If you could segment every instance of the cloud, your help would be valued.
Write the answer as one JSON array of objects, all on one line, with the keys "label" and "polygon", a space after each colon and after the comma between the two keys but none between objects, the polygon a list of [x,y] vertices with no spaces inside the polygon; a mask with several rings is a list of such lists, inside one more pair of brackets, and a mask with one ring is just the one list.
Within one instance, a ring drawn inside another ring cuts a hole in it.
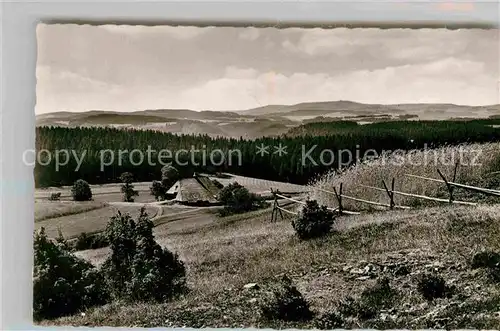
[{"label": "cloud", "polygon": [[[499,103],[498,96],[497,78],[486,71],[483,63],[453,58],[447,58],[438,61],[422,64],[406,65],[375,70],[359,70],[337,75],[298,73],[287,75],[272,72],[260,73],[254,77],[243,75],[239,77],[231,74],[185,90],[180,97],[186,105],[195,109],[218,109],[231,110],[256,107],[268,104],[291,104],[310,101],[350,100],[366,103],[429,103],[492,104]],[[254,70],[240,69],[244,72]],[[235,68],[227,71],[234,72]]]}]

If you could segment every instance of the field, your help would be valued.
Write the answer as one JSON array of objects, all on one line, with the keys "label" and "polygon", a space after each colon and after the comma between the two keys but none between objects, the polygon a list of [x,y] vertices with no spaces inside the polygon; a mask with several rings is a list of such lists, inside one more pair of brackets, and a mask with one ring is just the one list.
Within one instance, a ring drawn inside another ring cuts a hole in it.
[{"label": "field", "polygon": [[[394,177],[395,181],[395,189],[399,191],[447,199],[449,195],[446,186],[442,183],[422,180],[405,176],[409,174],[439,179],[438,168],[449,180],[452,176],[457,162],[461,163],[457,169],[456,182],[487,188],[498,189],[500,182],[500,176],[497,172],[500,168],[500,144],[496,143],[488,144],[466,144],[458,146],[443,147],[435,150],[418,150],[405,154],[393,154],[376,160],[363,163],[347,169],[340,173],[333,171],[310,184],[311,197],[328,206],[336,205],[336,200],[334,195],[318,190],[318,188],[332,191],[334,187],[338,188],[342,182],[344,194],[376,202],[385,203],[389,201],[386,192],[366,188],[361,185],[383,188],[382,180],[389,184]],[[491,202],[498,202],[498,199],[492,199],[486,196],[457,188],[454,192],[455,200]],[[396,204],[408,206],[425,205],[436,205],[432,202],[427,202],[413,197],[397,196],[395,200]],[[358,210],[368,209],[372,207],[354,201],[344,200],[346,209]]]},{"label": "field", "polygon": [[[344,217],[338,219],[335,227],[337,231],[324,239],[305,242],[297,241],[288,219],[273,223],[269,222],[269,210],[255,212],[235,217],[229,217],[210,224],[201,222],[186,229],[170,228],[168,223],[155,228],[156,239],[163,245],[179,253],[187,265],[190,292],[180,299],[164,304],[130,304],[114,303],[87,311],[85,316],[77,315],[43,323],[61,325],[166,327],[170,326],[209,327],[234,327],[311,328],[308,322],[290,323],[261,320],[254,299],[259,297],[259,290],[244,290],[243,285],[250,283],[263,284],[271,277],[284,273],[289,275],[317,313],[334,310],[339,302],[349,296],[358,297],[363,289],[373,284],[377,277],[386,276],[390,278],[390,283],[398,292],[397,299],[385,318],[369,321],[351,320],[348,328],[480,328],[499,329],[500,321],[497,313],[500,296],[499,286],[491,283],[481,271],[469,268],[473,252],[485,249],[500,250],[500,209],[496,206],[467,207],[453,208],[445,206],[412,211],[398,211],[368,215]],[[438,272],[457,289],[453,297],[427,302],[417,294],[415,282],[416,276],[425,271]],[[107,249],[80,252],[79,255],[98,265],[107,254]],[[409,275],[399,275],[394,271],[403,267],[410,269]],[[479,308],[482,314],[472,313]]]},{"label": "field", "polygon": [[[378,211],[364,208],[358,203],[348,204],[347,208],[364,211],[361,215],[341,216],[336,219],[333,232],[321,239],[299,241],[290,223],[292,219],[288,214],[274,222],[270,221],[271,208],[225,217],[217,216],[217,207],[192,207],[153,203],[147,204],[148,212],[153,216],[155,240],[161,245],[179,254],[187,269],[188,292],[168,303],[132,303],[114,302],[85,311],[85,315],[78,314],[48,321],[41,321],[42,325],[58,325],[168,327],[246,327],[269,328],[313,328],[315,321],[291,322],[262,319],[258,305],[264,292],[258,289],[244,289],[245,284],[255,284],[260,288],[279,275],[288,275],[308,302],[316,317],[336,311],[352,298],[356,300],[379,279],[385,277],[396,294],[390,309],[381,311],[374,318],[366,319],[355,317],[344,321],[344,328],[500,328],[500,289],[485,270],[471,268],[472,257],[479,251],[500,251],[500,208],[496,200],[474,200],[483,203],[477,206],[419,204],[408,198],[397,203],[413,205],[412,210]],[[378,160],[360,164],[340,174],[331,173],[307,187],[228,174],[215,178],[225,185],[235,180],[255,193],[266,194],[270,188],[316,198],[322,204],[334,206],[331,196],[318,193],[317,186],[330,189],[342,182],[348,194],[383,202],[385,197],[358,187],[358,183],[380,186],[379,180],[397,176],[398,189],[433,195],[443,194],[443,185],[432,183],[424,187],[402,176],[407,172],[435,177],[436,165],[414,166],[408,163],[396,166]],[[36,221],[36,227],[46,226],[50,236],[56,236],[59,226],[65,236],[72,238],[83,232],[91,233],[103,230],[109,217],[117,210],[137,215],[141,203],[108,202],[108,206],[100,206],[98,201],[85,204],[42,201],[44,207],[53,203],[55,217],[72,205],[74,214]],[[463,165],[456,181],[498,188],[495,181],[483,179],[499,164],[499,144],[465,145],[461,161],[470,161],[469,152],[480,150],[479,165]],[[425,300],[417,289],[417,281],[423,273],[439,274],[453,290],[452,295],[432,301]],[[75,252],[79,256],[99,267],[110,253],[110,248],[104,248]],[[93,186],[97,196],[118,194],[119,185]],[[437,150],[445,161],[454,159],[461,147],[444,147]],[[437,165],[447,174],[454,168],[454,162],[443,162]],[[300,211],[300,207],[291,202],[279,201],[288,210]],[[415,150],[411,155],[416,161],[424,155]],[[458,197],[473,199],[464,192],[457,192]],[[148,183],[138,183],[137,187],[145,191]],[[99,209],[81,211],[92,206]],[[41,196],[46,190],[38,190]]]},{"label": "field", "polygon": [[[149,190],[150,182],[139,182],[134,184],[134,188],[140,192],[134,203],[128,203],[122,202],[123,195],[120,191],[120,184],[91,185],[93,196],[93,201],[83,202],[75,202],[71,200],[71,186],[36,189],[35,194],[35,230],[44,227],[49,237],[56,237],[60,228],[64,237],[70,239],[75,237],[84,232],[89,234],[103,231],[110,217],[119,212],[128,213],[135,218],[138,214],[141,207],[146,205],[146,211],[153,218],[155,225],[167,223],[171,226],[185,229],[189,228],[190,224],[211,223],[217,219],[214,208],[200,208],[168,204],[158,204],[150,194]],[[216,179],[225,185],[235,181],[247,187],[250,192],[269,196],[269,188],[275,188],[285,192],[304,192],[307,187],[287,183],[262,180],[229,174],[223,178],[210,177]],[[48,198],[51,193],[61,193],[61,201],[49,201]]]}]

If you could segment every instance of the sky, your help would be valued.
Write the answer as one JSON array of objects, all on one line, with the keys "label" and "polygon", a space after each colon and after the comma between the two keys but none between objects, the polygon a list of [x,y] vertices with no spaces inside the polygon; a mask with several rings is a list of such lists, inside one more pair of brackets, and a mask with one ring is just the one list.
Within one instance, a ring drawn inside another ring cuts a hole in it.
[{"label": "sky", "polygon": [[389,104],[406,103],[450,103],[470,105],[486,105],[499,103],[499,30],[465,29],[414,29],[340,28],[332,29],[215,27],[102,25],[98,26],[65,24],[61,25],[39,24],[37,28],[38,53],[37,58],[37,114],[60,111],[112,110],[117,111],[134,111],[146,109],[241,110],[273,104],[294,104],[302,102],[347,100],[365,103]]}]

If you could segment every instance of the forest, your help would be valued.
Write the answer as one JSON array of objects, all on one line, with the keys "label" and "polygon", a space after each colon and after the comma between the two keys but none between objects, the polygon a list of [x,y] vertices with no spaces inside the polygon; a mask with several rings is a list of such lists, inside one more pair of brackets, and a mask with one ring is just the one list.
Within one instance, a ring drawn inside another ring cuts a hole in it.
[{"label": "forest", "polygon": [[[467,143],[500,141],[499,118],[486,120],[410,121],[384,122],[360,125],[355,122],[345,121],[310,123],[293,128],[286,134],[278,137],[264,137],[253,140],[213,137],[206,135],[179,135],[149,130],[118,129],[105,127],[80,127],[76,128],[40,127],[36,128],[36,149],[38,156],[35,166],[35,187],[71,185],[76,179],[83,179],[92,184],[119,182],[119,177],[124,171],[133,173],[136,181],[149,181],[159,178],[162,165],[158,162],[154,165],[147,161],[138,162],[125,153],[118,152],[137,150],[149,155],[154,160],[158,159],[160,150],[168,150],[171,157],[177,155],[176,161],[183,176],[188,176],[194,172],[228,172],[245,176],[303,184],[331,169],[339,166],[346,167],[356,162],[356,159],[337,157],[326,163],[309,161],[319,159],[323,150],[335,151],[346,150],[363,154],[368,150],[385,151],[418,149]],[[84,157],[79,167],[76,159],[70,157],[63,166],[57,166],[54,154],[62,149]],[[198,153],[175,153],[182,150],[187,151],[198,150]],[[308,159],[304,161],[304,151],[307,151]],[[268,149],[261,150],[262,145]]]}]

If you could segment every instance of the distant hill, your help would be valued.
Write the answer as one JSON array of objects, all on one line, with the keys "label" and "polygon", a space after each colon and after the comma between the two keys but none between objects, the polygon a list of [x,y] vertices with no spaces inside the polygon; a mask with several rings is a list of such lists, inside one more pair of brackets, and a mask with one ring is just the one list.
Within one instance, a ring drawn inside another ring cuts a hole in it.
[{"label": "distant hill", "polygon": [[403,120],[439,120],[463,118],[484,118],[500,116],[500,105],[480,106],[471,106],[448,104],[393,104],[389,105],[373,104],[366,104],[341,100],[336,101],[299,103],[294,105],[271,105],[240,111],[195,111],[187,109],[149,109],[140,111],[126,112],[99,110],[93,110],[85,112],[71,112],[63,111],[37,115],[36,120],[36,126],[62,126],[67,127],[90,126],[105,126],[142,129],[148,129],[181,134],[206,134],[211,136],[242,137],[251,139],[266,136],[274,136],[283,134],[291,128],[306,123],[345,120],[357,121],[362,124],[382,121]]},{"label": "distant hill", "polygon": [[339,100],[341,101],[319,102],[301,103],[293,105],[274,105],[245,110],[237,113],[247,115],[271,117],[284,116],[288,118],[299,117],[307,117],[312,118],[317,116],[336,117],[369,116],[374,116],[382,114],[387,114],[392,116],[411,115],[415,115],[422,119],[435,120],[448,119],[456,117],[481,118],[485,118],[492,115],[500,115],[500,105],[478,106],[472,106],[448,104],[391,104],[387,105],[377,104],[366,104],[349,101]]}]

